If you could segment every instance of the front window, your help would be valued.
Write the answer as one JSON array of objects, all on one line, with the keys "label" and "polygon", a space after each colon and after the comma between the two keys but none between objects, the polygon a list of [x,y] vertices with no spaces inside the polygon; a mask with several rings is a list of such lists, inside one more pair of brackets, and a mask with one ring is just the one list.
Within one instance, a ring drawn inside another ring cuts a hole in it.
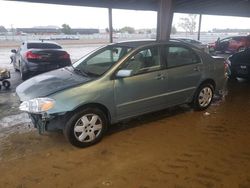
[{"label": "front window", "polygon": [[160,58],[160,51],[158,46],[154,46],[154,47],[147,48],[142,50],[138,52],[134,55],[123,65],[122,69],[131,70],[131,74],[134,75],[145,73],[158,70],[161,69]]},{"label": "front window", "polygon": [[116,46],[108,46],[101,49],[90,55],[79,60],[75,63],[73,64],[74,68],[75,68],[86,74],[90,75],[99,76],[103,74],[108,70],[117,62],[129,52],[133,48],[128,47]]}]

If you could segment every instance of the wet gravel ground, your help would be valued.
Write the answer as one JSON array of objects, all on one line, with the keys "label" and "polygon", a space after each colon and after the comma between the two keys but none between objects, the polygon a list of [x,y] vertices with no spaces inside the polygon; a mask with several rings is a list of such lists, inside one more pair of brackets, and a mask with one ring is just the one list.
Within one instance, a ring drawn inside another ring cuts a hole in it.
[{"label": "wet gravel ground", "polygon": [[250,83],[244,80],[229,81],[227,85],[228,94],[223,98],[216,98],[210,108],[202,112],[196,112],[186,106],[177,107],[149,114],[112,126],[102,141],[97,145],[83,149],[79,149],[70,145],[60,133],[48,133],[41,136],[32,127],[26,115],[18,111],[18,101],[14,93],[14,86],[20,82],[18,73],[12,72],[12,89],[7,91],[2,90],[0,94],[1,105],[0,110],[0,187],[13,188],[54,187],[99,188],[104,187],[127,188],[206,188],[250,188],[250,106]]}]

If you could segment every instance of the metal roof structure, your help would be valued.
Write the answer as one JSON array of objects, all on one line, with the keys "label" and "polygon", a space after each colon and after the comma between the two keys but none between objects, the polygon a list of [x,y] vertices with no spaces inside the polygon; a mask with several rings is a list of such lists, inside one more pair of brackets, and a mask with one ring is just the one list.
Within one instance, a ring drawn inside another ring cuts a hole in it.
[{"label": "metal roof structure", "polygon": [[[214,15],[220,15],[235,16],[250,17],[250,0],[173,0],[173,12],[186,13],[205,14]],[[120,9],[143,10],[150,10],[157,11],[159,8],[159,0],[16,0],[14,1],[33,2],[39,3],[58,4],[68,5],[87,6],[93,7],[114,8]]]},{"label": "metal roof structure", "polygon": [[198,37],[198,41],[200,38],[201,14],[215,15],[236,16],[246,17],[250,17],[250,0],[8,0],[11,1],[17,1],[39,3],[70,5],[82,6],[97,7],[108,8],[109,12],[109,18],[110,42],[113,42],[112,9],[119,9],[142,10],[146,10],[157,11],[157,35],[156,37],[158,41],[165,40],[169,40],[171,31],[171,27],[173,18],[173,12],[181,13],[200,14],[199,22]]}]

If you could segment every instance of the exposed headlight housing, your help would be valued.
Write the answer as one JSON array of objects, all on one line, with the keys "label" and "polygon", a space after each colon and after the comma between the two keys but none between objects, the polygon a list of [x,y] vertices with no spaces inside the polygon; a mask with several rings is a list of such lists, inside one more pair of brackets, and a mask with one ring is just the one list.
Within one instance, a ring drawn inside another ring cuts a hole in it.
[{"label": "exposed headlight housing", "polygon": [[20,110],[23,111],[31,113],[35,113],[37,114],[45,112],[53,108],[55,104],[55,100],[48,98],[37,98],[22,102],[20,106],[19,107]]}]

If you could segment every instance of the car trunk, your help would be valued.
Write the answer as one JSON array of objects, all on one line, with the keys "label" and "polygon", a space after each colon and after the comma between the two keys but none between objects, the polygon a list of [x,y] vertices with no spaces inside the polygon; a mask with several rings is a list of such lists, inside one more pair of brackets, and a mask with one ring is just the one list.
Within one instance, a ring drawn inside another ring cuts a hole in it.
[{"label": "car trunk", "polygon": [[46,70],[48,69],[59,68],[61,67],[70,65],[71,62],[69,54],[66,51],[58,49],[36,49],[31,49],[26,53],[26,57],[29,62],[36,63],[41,65],[43,70],[44,69]]}]

